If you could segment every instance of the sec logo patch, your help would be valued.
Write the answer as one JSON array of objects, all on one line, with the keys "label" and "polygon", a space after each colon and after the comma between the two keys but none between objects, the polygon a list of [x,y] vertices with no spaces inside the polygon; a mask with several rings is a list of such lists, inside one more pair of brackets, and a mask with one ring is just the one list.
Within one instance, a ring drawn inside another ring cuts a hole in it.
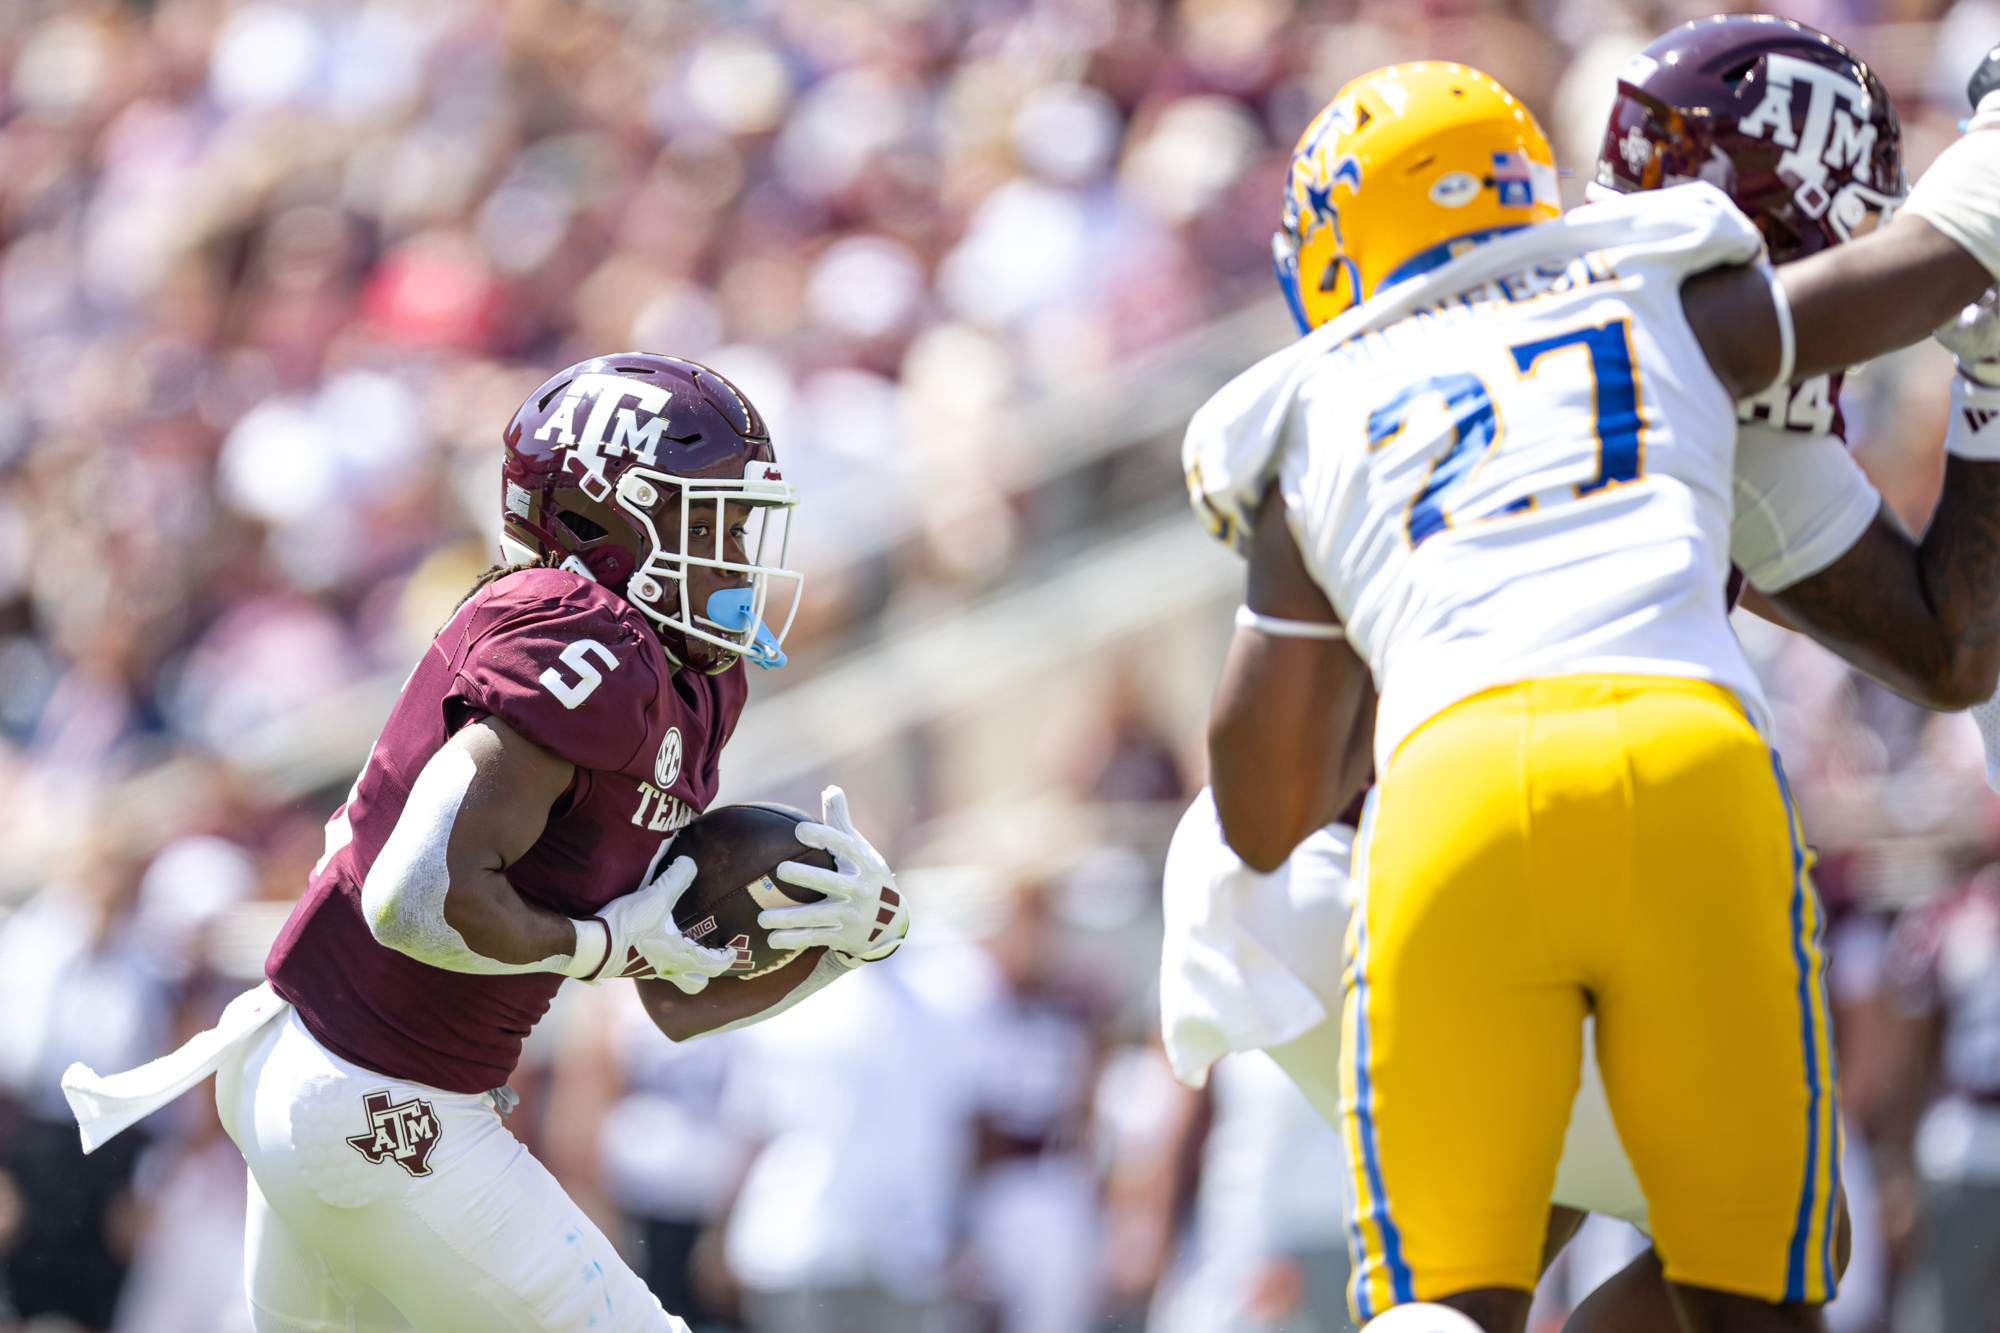
[{"label": "sec logo patch", "polygon": [[656,758],[655,771],[656,786],[663,791],[671,787],[680,773],[682,764],[682,736],[676,727],[668,729]]}]

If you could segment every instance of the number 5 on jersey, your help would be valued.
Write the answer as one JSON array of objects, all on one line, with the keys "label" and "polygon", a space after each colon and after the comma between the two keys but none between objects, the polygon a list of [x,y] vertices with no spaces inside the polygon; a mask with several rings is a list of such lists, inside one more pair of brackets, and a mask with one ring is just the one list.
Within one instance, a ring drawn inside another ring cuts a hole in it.
[{"label": "number 5 on jersey", "polygon": [[547,668],[539,677],[540,682],[567,709],[575,709],[593,693],[602,681],[603,675],[588,657],[593,654],[600,658],[607,670],[617,670],[621,662],[609,649],[595,640],[581,639],[569,644],[562,652],[559,660],[578,676],[573,684],[555,667]]},{"label": "number 5 on jersey", "polygon": [[[1488,385],[1474,374],[1460,373],[1428,378],[1406,387],[1368,417],[1370,449],[1380,449],[1401,434],[1418,404],[1434,395],[1441,397],[1452,424],[1450,445],[1435,462],[1408,510],[1406,528],[1412,548],[1453,525],[1453,509],[1475,498],[1472,484],[1481,464],[1504,447],[1503,433]],[[1540,376],[1546,359],[1571,347],[1584,351],[1593,386],[1594,427],[1599,460],[1593,477],[1568,487],[1570,498],[1582,498],[1611,486],[1637,480],[1643,475],[1642,424],[1627,321],[1618,320],[1511,347],[1509,351],[1521,381]],[[1523,511],[1550,500],[1553,487],[1530,471],[1512,487],[1525,493],[1487,497],[1476,515],[1482,518]],[[1546,362],[1552,370],[1565,364],[1566,359]]]}]

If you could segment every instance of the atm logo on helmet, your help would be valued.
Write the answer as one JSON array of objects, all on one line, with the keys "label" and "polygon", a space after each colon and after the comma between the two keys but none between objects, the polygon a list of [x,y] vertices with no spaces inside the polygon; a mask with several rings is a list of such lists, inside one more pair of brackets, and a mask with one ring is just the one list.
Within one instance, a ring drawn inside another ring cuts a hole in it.
[{"label": "atm logo on helmet", "polygon": [[[581,374],[569,385],[557,409],[535,433],[535,438],[574,447],[574,456],[587,471],[603,475],[605,458],[622,456],[628,450],[646,466],[655,466],[659,443],[668,428],[666,409],[672,397],[671,391],[623,375],[597,372]],[[580,433],[575,424],[575,415],[584,398],[594,395],[593,407]],[[642,424],[638,419],[641,412],[650,418]]]},{"label": "atm logo on helmet", "polygon": [[[1833,198],[1826,181],[1832,168],[1851,170],[1865,176],[1878,133],[1871,121],[1872,99],[1863,85],[1837,71],[1794,56],[1772,53],[1765,60],[1765,93],[1755,109],[1737,123],[1739,132],[1749,137],[1766,138],[1785,150],[1778,161],[1778,171],[1797,181],[1793,196],[1810,217],[1822,217]],[[1795,97],[1801,87],[1810,94],[1802,122],[1795,114]]]}]

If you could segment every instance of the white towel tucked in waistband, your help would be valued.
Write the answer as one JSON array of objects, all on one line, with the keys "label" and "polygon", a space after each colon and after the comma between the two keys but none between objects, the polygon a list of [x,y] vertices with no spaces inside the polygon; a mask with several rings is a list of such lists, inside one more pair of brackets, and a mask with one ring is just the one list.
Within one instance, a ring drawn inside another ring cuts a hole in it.
[{"label": "white towel tucked in waistband", "polygon": [[292,1008],[265,983],[237,997],[227,1006],[216,1026],[191,1038],[177,1050],[130,1071],[102,1076],[80,1063],[73,1063],[65,1072],[60,1085],[80,1127],[83,1150],[90,1153],[133,1124],[167,1104],[216,1071],[225,1059],[260,1032],[267,1023]]},{"label": "white towel tucked in waistband", "polygon": [[1263,876],[1245,865],[1225,841],[1210,789],[1204,789],[1180,822],[1167,855],[1163,888],[1165,924],[1160,990],[1164,1047],[1177,1079],[1190,1086],[1203,1086],[1210,1066],[1225,1053],[1286,1044],[1340,1014],[1343,940],[1350,892],[1348,875],[1353,829],[1332,824],[1308,837],[1277,872]]}]

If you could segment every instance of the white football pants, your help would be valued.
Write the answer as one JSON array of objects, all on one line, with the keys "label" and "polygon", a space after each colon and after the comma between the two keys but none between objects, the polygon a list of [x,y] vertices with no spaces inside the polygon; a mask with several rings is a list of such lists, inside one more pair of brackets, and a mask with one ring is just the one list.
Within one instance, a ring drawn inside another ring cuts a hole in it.
[{"label": "white football pants", "polygon": [[258,1333],[578,1333],[688,1333],[686,1323],[670,1315],[541,1164],[507,1131],[490,1100],[394,1080],[350,1064],[317,1045],[295,1014],[286,1014],[218,1071],[217,1094],[221,1120],[251,1167],[245,1280]]}]

